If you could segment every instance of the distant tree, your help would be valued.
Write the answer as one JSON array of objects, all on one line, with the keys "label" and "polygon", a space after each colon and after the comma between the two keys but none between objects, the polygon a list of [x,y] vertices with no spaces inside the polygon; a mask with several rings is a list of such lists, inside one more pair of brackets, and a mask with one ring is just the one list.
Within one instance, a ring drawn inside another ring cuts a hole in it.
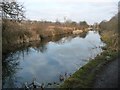
[{"label": "distant tree", "polygon": [[58,25],[60,25],[61,24],[59,20],[57,18],[55,23]]},{"label": "distant tree", "polygon": [[68,19],[65,21],[65,25],[68,26],[70,26],[72,22],[72,20]]},{"label": "distant tree", "polygon": [[102,30],[111,30],[118,31],[118,20],[119,22],[118,18],[118,14],[116,14],[116,15],[112,17],[109,21],[102,21],[99,25]]},{"label": "distant tree", "polygon": [[76,24],[77,26],[77,22],[73,21],[70,23],[75,26]]},{"label": "distant tree", "polygon": [[101,29],[106,30],[107,28],[107,21],[105,20],[103,20],[99,25]]},{"label": "distant tree", "polygon": [[88,25],[86,21],[82,21],[78,24],[83,25]]},{"label": "distant tree", "polygon": [[90,27],[89,26],[86,21],[83,21],[79,22],[79,24],[82,30],[83,29]]},{"label": "distant tree", "polygon": [[20,21],[24,19],[25,18],[24,13],[25,9],[24,11],[24,6],[14,0],[15,1],[11,0],[2,0],[4,1],[0,2],[0,5],[2,9],[1,8],[2,14],[2,19],[11,19]]}]

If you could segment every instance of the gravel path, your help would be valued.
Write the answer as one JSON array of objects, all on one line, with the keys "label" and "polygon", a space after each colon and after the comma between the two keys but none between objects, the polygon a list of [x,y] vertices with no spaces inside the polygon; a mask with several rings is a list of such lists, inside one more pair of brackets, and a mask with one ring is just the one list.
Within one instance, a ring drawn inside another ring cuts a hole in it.
[{"label": "gravel path", "polygon": [[100,73],[97,75],[97,78],[94,85],[94,88],[117,88],[118,86],[118,60],[120,59],[117,59],[113,61],[104,66]]}]

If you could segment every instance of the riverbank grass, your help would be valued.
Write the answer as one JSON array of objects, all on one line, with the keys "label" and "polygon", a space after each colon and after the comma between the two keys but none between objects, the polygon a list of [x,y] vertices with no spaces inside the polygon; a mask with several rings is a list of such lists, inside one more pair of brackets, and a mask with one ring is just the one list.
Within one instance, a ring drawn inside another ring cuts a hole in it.
[{"label": "riverbank grass", "polygon": [[92,60],[91,59],[89,63],[82,67],[77,71],[70,77],[66,80],[65,81],[60,87],[63,88],[88,88],[93,87],[95,79],[95,78],[97,74],[101,69],[104,65],[111,61],[115,58],[117,57],[117,52],[110,50],[106,49],[108,50],[104,50],[99,56],[95,57],[96,58]]}]

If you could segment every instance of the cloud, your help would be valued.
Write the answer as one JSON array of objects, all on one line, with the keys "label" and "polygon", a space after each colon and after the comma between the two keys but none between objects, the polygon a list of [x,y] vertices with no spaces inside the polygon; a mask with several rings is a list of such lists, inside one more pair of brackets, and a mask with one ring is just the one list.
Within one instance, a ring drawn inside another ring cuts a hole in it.
[{"label": "cloud", "polygon": [[24,4],[26,8],[26,16],[30,19],[40,20],[43,19],[47,20],[54,21],[57,19],[61,21],[63,21],[63,19],[65,16],[70,19],[78,22],[82,20],[87,20],[89,24],[90,23],[99,22],[104,19],[110,19],[110,17],[112,17],[115,13],[116,15],[117,9],[118,4],[117,6],[117,4],[119,0],[19,0],[20,2],[24,2]]},{"label": "cloud", "polygon": [[26,0],[28,1],[24,0],[17,0],[20,2],[26,2],[24,1],[33,3],[36,2],[43,2],[47,3],[48,1],[48,3],[53,2],[65,3],[69,3],[80,2],[118,2],[120,0]]}]

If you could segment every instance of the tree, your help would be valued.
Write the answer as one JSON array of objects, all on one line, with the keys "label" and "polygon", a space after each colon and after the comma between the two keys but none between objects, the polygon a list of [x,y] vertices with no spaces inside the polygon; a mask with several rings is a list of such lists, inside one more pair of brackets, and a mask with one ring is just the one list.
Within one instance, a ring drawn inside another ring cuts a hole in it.
[{"label": "tree", "polygon": [[99,25],[102,30],[106,30],[107,29],[106,25],[107,27],[107,22],[109,21],[103,20],[102,23],[101,21]]},{"label": "tree", "polygon": [[118,28],[120,28],[120,0],[118,3]]},{"label": "tree", "polygon": [[89,26],[86,21],[83,21],[79,22],[79,24],[82,30],[83,29],[90,27]]},{"label": "tree", "polygon": [[24,13],[25,9],[24,11],[24,6],[23,5],[18,3],[18,2],[11,0],[7,1],[9,0],[2,0],[4,1],[0,2],[0,5],[2,9],[1,8],[2,12],[2,19],[11,19],[20,21],[24,19],[25,18]]},{"label": "tree", "polygon": [[57,18],[55,23],[58,25],[60,25],[61,24],[59,20]]},{"label": "tree", "polygon": [[81,20],[80,25],[88,25],[86,21],[82,21]]},{"label": "tree", "polygon": [[74,21],[73,21],[70,23],[74,26],[76,26],[78,24]]}]

